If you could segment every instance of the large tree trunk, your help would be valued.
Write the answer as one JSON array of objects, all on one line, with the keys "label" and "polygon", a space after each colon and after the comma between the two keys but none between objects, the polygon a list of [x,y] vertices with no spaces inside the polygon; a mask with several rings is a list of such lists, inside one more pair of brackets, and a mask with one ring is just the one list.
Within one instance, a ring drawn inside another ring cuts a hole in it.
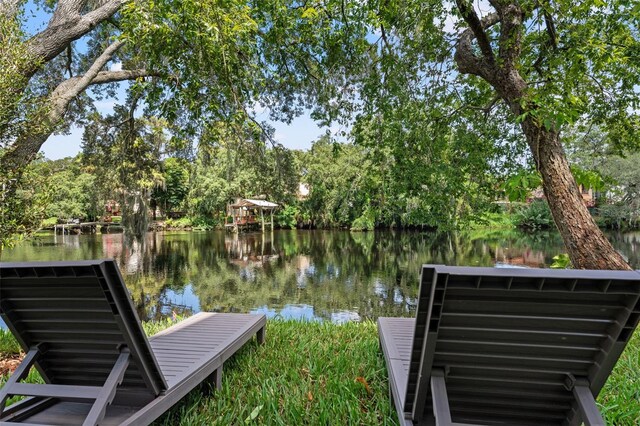
[{"label": "large tree trunk", "polygon": [[[536,105],[525,101],[528,85],[519,72],[518,62],[522,46],[522,30],[525,20],[525,12],[517,2],[491,2],[496,11],[480,19],[470,3],[465,0],[456,0],[456,5],[468,27],[459,37],[454,58],[461,73],[476,75],[491,84],[500,98],[506,102],[515,117],[524,117],[521,126],[543,181],[543,188],[555,222],[564,242],[573,266],[580,269],[632,269],[613,247],[593,220],[583,200],[569,166],[557,130],[544,128],[539,119],[534,118]],[[500,23],[497,56],[485,29]],[[477,48],[473,43],[474,38]]]},{"label": "large tree trunk", "polygon": [[603,234],[593,219],[586,206],[571,171],[561,142],[557,132],[545,130],[536,125],[531,118],[523,121],[522,126],[543,181],[543,189],[557,227],[562,237],[570,258],[574,267],[580,269],[632,269]]}]

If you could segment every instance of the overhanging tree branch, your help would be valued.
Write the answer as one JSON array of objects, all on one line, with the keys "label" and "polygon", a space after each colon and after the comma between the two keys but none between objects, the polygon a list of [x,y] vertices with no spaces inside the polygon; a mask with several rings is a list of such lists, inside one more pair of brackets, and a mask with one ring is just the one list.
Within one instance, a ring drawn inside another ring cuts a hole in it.
[{"label": "overhanging tree branch", "polygon": [[109,0],[96,9],[83,15],[79,13],[85,2],[78,0],[60,0],[55,12],[46,29],[35,35],[26,42],[29,57],[33,58],[22,72],[28,80],[36,73],[42,63],[49,61],[57,56],[66,49],[69,44],[85,35],[102,22],[108,19],[119,10],[122,5],[129,0]]},{"label": "overhanging tree branch", "polygon": [[52,18],[50,22],[54,24],[58,22],[66,20],[70,15],[79,15],[82,9],[86,4],[88,0],[66,0],[62,1],[59,1]]},{"label": "overhanging tree branch", "polygon": [[124,41],[119,40],[110,45],[105,50],[93,63],[84,75],[68,79],[57,86],[50,98],[54,106],[60,106],[66,111],[69,102],[88,87],[97,76],[100,71],[119,49],[124,45]]},{"label": "overhanging tree branch", "polygon": [[44,117],[38,117],[39,124],[32,125],[28,123],[24,126],[25,131],[19,135],[12,147],[0,159],[0,170],[16,172],[35,158],[42,145],[55,130],[63,118],[71,102],[90,85],[129,80],[151,75],[147,70],[100,71],[113,57],[116,52],[124,45],[124,41],[116,41],[107,47],[101,55],[94,61],[85,74],[68,79],[60,83],[46,100],[47,109]]},{"label": "overhanging tree branch", "polygon": [[158,77],[162,75],[159,73],[151,72],[145,69],[138,69],[134,70],[106,71],[99,72],[91,82],[91,85],[101,84],[124,81],[129,80],[133,80],[144,77],[153,76]]}]

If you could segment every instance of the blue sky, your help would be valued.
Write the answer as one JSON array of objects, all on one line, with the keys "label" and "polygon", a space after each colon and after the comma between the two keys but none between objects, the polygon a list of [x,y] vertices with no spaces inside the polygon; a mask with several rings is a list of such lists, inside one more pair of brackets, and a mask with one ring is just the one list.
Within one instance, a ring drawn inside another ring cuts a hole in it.
[{"label": "blue sky", "polygon": [[[275,127],[275,139],[286,147],[292,149],[301,149],[305,150],[310,148],[313,141],[325,133],[326,128],[319,128],[310,117],[308,113],[302,116],[297,118],[290,125],[269,121]],[[80,150],[83,128],[73,128],[69,135],[57,135],[51,136],[43,146],[42,151],[47,158],[52,159],[57,159],[76,155]],[[108,113],[112,110],[112,106],[100,106],[106,102],[98,102],[98,109],[103,113]],[[258,115],[258,120],[267,120],[268,113],[264,112]],[[337,128],[332,130],[336,132]]]}]

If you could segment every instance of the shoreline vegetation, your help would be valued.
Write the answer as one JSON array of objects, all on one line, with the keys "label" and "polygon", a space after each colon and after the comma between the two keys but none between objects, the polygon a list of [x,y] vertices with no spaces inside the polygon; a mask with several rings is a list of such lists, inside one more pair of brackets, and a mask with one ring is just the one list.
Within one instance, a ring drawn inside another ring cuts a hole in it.
[{"label": "shoreline vegetation", "polygon": [[[265,346],[258,346],[255,341],[247,345],[225,365],[222,391],[214,392],[206,382],[188,395],[153,424],[160,425],[186,425],[201,424],[224,425],[259,424],[277,425],[296,424],[330,424],[397,425],[397,417],[389,397],[387,373],[379,346],[376,324],[370,321],[344,323],[284,321],[275,319],[268,322]],[[598,404],[608,425],[629,426],[640,424],[640,332],[636,331],[598,398]],[[19,346],[9,331],[0,329],[0,367],[15,362],[19,353]],[[168,319],[143,323],[146,334],[152,335],[174,324],[173,319]],[[32,383],[42,381],[33,369],[27,380]],[[8,376],[6,371],[0,371],[0,388]]]},{"label": "shoreline vegetation", "polygon": [[[467,228],[473,231],[486,230],[518,230],[529,232],[556,230],[547,204],[539,200],[527,205],[520,203],[511,211],[488,212],[470,222]],[[194,218],[186,216],[178,219],[166,219],[154,220],[149,223],[148,230],[161,232],[166,231],[194,231],[221,230],[225,228],[223,223],[212,220],[206,221],[201,218]],[[275,220],[275,229],[321,229],[328,230],[341,229],[356,232],[373,231],[377,229],[386,230],[398,229],[409,230],[436,230],[430,227],[411,226],[407,227],[381,226],[376,226],[372,224],[365,226],[330,226],[318,227],[308,226],[303,223],[284,220],[277,214]],[[614,226],[605,218],[595,214],[596,221],[601,229],[632,231],[637,229],[636,224],[620,227]],[[122,233],[124,229],[119,216],[107,228],[98,229],[102,233]],[[43,221],[41,230],[53,231],[56,224],[54,217]],[[85,233],[86,229],[74,228],[71,232]],[[72,228],[74,223],[64,224]]]}]

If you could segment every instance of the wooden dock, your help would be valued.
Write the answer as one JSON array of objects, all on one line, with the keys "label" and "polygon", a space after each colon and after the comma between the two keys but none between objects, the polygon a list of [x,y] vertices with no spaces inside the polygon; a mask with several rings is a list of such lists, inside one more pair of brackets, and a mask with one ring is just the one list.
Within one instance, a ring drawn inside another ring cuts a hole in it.
[{"label": "wooden dock", "polygon": [[74,223],[58,224],[54,225],[54,233],[62,235],[79,234],[93,234],[97,233],[97,229],[100,228],[121,227],[120,223],[107,222],[101,221],[94,222],[86,222]]}]

